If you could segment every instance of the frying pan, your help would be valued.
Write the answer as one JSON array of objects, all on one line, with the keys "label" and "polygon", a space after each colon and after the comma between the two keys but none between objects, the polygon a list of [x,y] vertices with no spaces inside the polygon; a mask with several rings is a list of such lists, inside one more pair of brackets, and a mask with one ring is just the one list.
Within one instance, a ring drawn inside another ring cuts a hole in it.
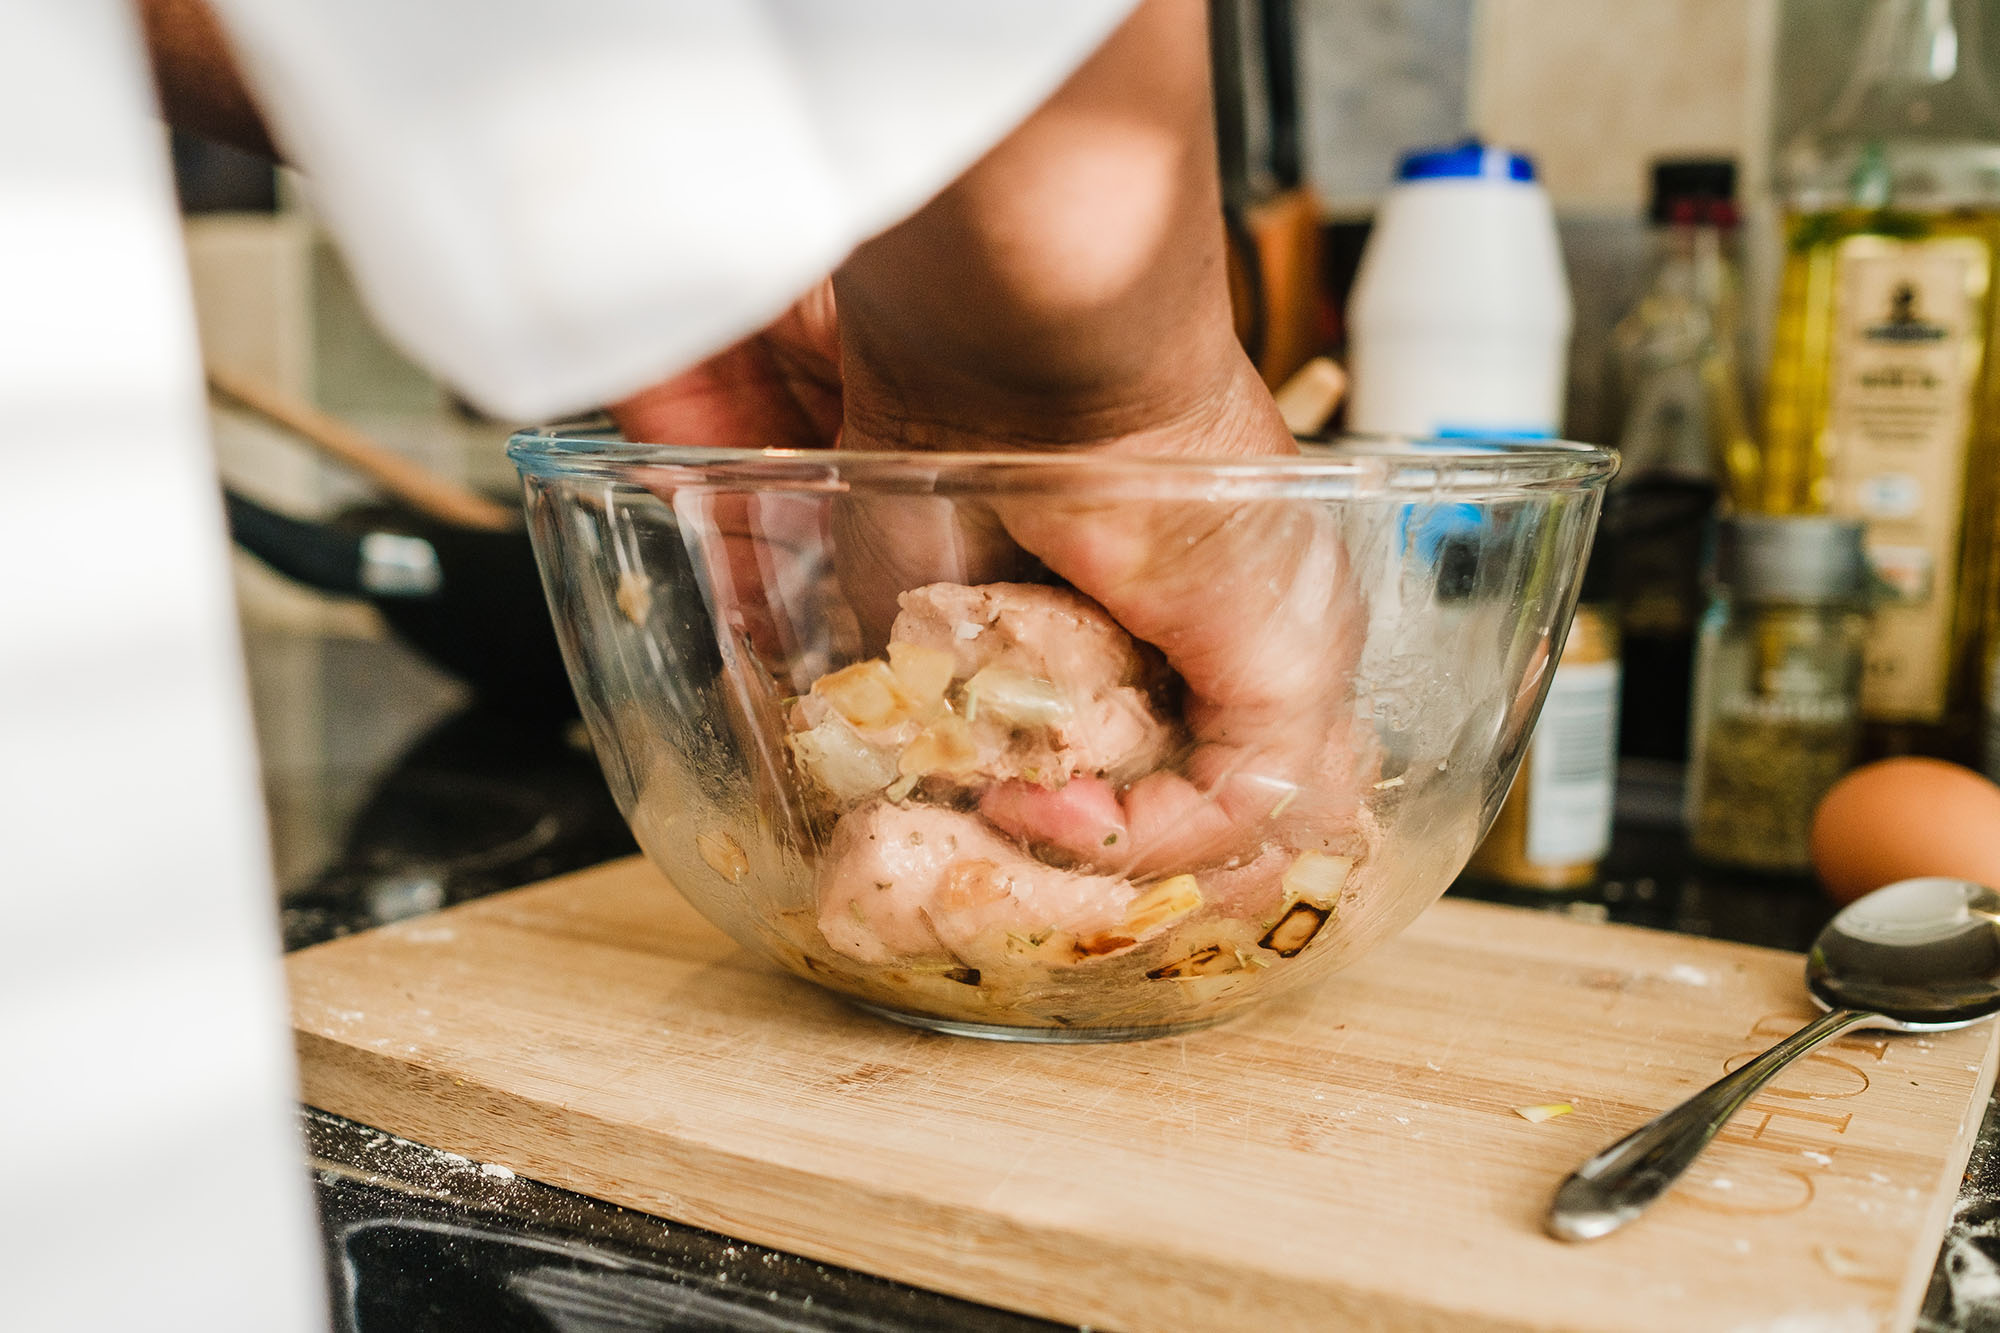
[{"label": "frying pan", "polygon": [[231,535],[236,544],[284,576],[323,592],[361,598],[375,606],[400,639],[470,686],[487,703],[519,713],[553,717],[576,714],[577,705],[563,665],[528,536],[521,527],[495,531],[458,527],[392,504],[351,510],[331,522],[314,522],[284,514],[225,488],[224,498]]}]

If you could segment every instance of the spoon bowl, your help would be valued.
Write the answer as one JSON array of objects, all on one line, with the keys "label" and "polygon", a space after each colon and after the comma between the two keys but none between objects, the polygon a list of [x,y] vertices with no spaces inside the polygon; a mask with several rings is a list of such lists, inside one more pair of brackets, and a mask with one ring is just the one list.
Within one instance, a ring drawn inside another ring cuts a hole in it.
[{"label": "spoon bowl", "polygon": [[1819,935],[1807,957],[1806,980],[1811,997],[1826,1013],[1767,1051],[1589,1159],[1564,1181],[1553,1200],[1544,1225],[1558,1239],[1577,1242],[1607,1235],[1635,1219],[1673,1184],[1736,1112],[1783,1069],[1839,1035],[1857,1029],[1932,1033],[1967,1027],[2000,1011],[2000,893],[1967,880],[1933,877],[1902,881],[1874,891],[1844,908]]},{"label": "spoon bowl", "polygon": [[1907,1032],[1943,1031],[1970,1025],[2000,1010],[2000,893],[1969,881],[1935,877],[1905,880],[1874,891],[1843,909],[1819,935],[1807,957],[1807,985],[1815,1001],[1826,1009],[1863,1011],[1879,1021],[1855,1025]]}]

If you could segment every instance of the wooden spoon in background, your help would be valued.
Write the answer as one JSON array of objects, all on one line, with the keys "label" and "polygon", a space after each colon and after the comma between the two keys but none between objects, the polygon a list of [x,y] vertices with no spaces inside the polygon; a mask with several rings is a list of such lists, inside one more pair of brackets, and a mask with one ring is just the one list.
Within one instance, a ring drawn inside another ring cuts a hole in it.
[{"label": "wooden spoon in background", "polygon": [[244,408],[288,430],[322,453],[365,477],[386,494],[419,513],[451,526],[501,533],[519,528],[520,517],[509,508],[439,475],[381,445],[350,424],[261,380],[210,365],[206,371],[208,386],[218,397]]}]

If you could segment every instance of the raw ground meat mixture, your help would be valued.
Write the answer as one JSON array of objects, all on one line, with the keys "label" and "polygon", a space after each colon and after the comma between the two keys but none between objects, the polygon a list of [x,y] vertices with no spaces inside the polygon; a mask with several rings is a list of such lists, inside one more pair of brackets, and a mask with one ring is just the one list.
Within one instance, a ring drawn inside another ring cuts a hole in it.
[{"label": "raw ground meat mixture", "polygon": [[[1358,810],[1348,811],[1344,840],[1327,837],[1326,803],[1277,798],[1263,827],[1210,863],[1143,875],[1132,874],[1120,794],[1134,782],[1177,763],[1189,751],[1174,678],[1154,651],[1135,641],[1094,602],[1067,588],[1022,584],[936,584],[903,593],[885,654],[827,674],[789,706],[787,745],[825,839],[816,871],[818,930],[832,950],[859,963],[925,968],[972,983],[1014,973],[1084,968],[1184,933],[1186,954],[1170,949],[1147,975],[1171,982],[1266,967],[1306,949],[1338,908],[1343,888],[1370,840]],[[1300,775],[1300,784],[1352,792],[1351,758],[1328,750],[1327,772]]]}]

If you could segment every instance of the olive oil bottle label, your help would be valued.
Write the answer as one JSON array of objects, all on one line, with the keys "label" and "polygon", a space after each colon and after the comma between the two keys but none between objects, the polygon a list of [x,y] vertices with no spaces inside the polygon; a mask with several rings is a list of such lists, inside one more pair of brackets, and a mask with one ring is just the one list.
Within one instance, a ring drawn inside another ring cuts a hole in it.
[{"label": "olive oil bottle label", "polygon": [[1865,520],[1870,558],[1890,592],[1878,609],[1866,656],[1863,709],[1873,721],[1936,722],[1945,709],[1968,440],[1985,332],[1980,314],[1990,277],[1987,249],[1976,239],[1960,237],[1905,241],[1859,235],[1840,242],[1834,267],[1834,316],[1826,438],[1829,507],[1835,514]]}]

